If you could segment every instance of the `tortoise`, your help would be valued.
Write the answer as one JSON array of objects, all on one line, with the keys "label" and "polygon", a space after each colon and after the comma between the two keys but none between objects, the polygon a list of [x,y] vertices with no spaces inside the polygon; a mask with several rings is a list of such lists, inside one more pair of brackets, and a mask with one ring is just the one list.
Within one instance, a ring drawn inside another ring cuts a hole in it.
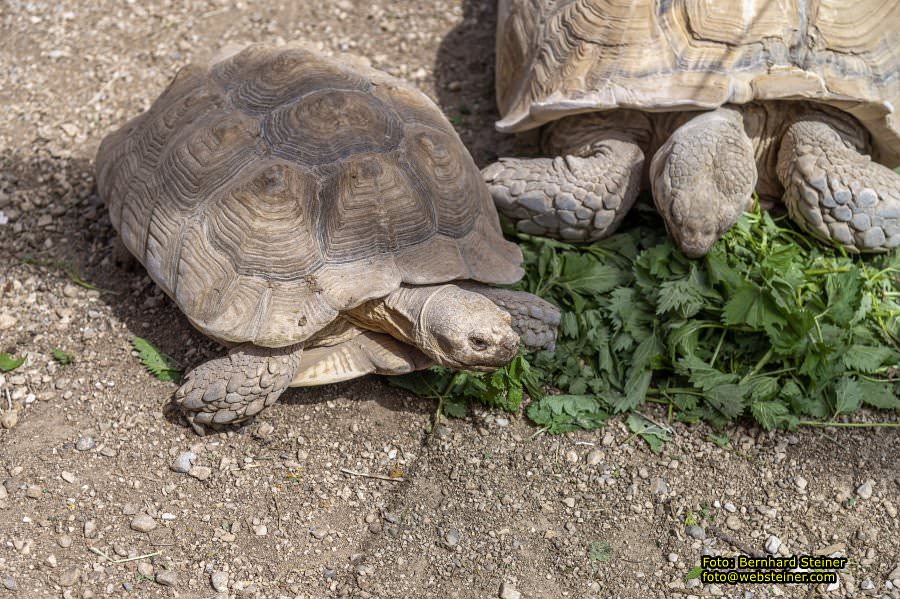
[{"label": "tortoise", "polygon": [[900,245],[900,175],[888,169],[900,161],[900,25],[900,3],[884,0],[847,3],[840,0],[745,0],[739,3],[710,0],[499,0],[496,51],[496,95],[501,117],[496,126],[501,132],[519,132],[539,127],[543,158],[503,158],[482,171],[499,211],[514,220],[522,232],[578,241],[597,240],[614,232],[642,189],[649,189],[674,241],[689,257],[702,257],[750,204],[755,189],[764,208],[781,198],[791,218],[812,236],[839,244],[851,252],[885,252]]},{"label": "tortoise", "polygon": [[513,359],[521,342],[529,349],[552,348],[560,313],[554,306],[531,294],[491,286],[514,283],[523,275],[521,249],[503,238],[497,214],[477,167],[442,112],[421,92],[356,60],[330,58],[303,47],[254,44],[201,64],[185,66],[151,107],[102,141],[96,160],[98,188],[121,242],[199,331],[231,348],[227,354],[194,367],[174,396],[197,433],[248,419],[276,401],[287,387],[333,383],[373,373],[402,374],[435,364],[478,371],[494,370]]}]

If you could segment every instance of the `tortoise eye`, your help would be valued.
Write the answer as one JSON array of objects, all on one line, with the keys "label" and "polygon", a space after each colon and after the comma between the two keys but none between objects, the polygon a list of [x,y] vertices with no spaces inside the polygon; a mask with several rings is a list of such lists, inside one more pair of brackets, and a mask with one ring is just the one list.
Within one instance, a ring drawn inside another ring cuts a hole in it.
[{"label": "tortoise eye", "polygon": [[482,337],[478,335],[472,335],[469,337],[469,341],[472,347],[477,351],[484,351],[488,346],[488,342]]}]

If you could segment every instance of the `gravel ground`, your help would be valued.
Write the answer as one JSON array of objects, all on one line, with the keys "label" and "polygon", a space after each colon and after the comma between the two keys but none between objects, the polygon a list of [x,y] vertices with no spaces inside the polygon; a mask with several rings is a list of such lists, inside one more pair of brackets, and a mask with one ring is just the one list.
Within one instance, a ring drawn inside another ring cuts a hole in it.
[{"label": "gravel ground", "polygon": [[[111,257],[112,230],[94,189],[91,163],[101,137],[150,104],[179,67],[233,41],[309,41],[327,52],[354,52],[369,57],[373,65],[413,82],[440,103],[481,165],[499,154],[531,151],[533,138],[510,139],[495,135],[492,81],[493,1],[464,0],[245,2],[148,0],[4,1],[0,9],[0,351],[29,355],[26,364],[0,379],[0,597],[423,597],[815,597],[900,597],[900,473],[896,464],[900,434],[895,430],[806,429],[794,434],[766,434],[755,428],[731,427],[725,449],[710,441],[706,427],[674,426],[675,440],[654,456],[617,421],[598,432],[547,437],[517,417],[477,412],[426,433],[435,405],[409,396],[377,378],[285,393],[281,402],[243,429],[200,439],[167,406],[175,385],[157,381],[142,370],[128,343],[133,334],[145,337],[183,364],[192,366],[222,351],[195,331],[143,273],[119,269]],[[704,554],[728,555],[741,550],[787,554],[819,552],[851,558],[836,589],[766,585],[742,587],[703,585],[682,579]],[[75,356],[75,363],[63,367],[50,354],[56,348]],[[349,474],[343,470],[404,478],[400,483]]]}]

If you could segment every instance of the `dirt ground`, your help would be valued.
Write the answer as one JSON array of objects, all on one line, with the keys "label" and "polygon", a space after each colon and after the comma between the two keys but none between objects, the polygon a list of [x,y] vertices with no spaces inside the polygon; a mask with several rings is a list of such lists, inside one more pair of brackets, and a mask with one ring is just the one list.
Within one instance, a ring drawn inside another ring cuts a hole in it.
[{"label": "dirt ground", "polygon": [[[426,442],[435,404],[407,395],[378,378],[285,393],[282,401],[245,428],[201,439],[166,406],[176,387],[147,375],[130,349],[131,336],[142,335],[188,367],[222,352],[196,332],[143,272],[122,271],[111,259],[112,228],[94,189],[92,160],[102,137],[151,104],[178,68],[233,41],[312,42],[325,51],[367,55],[375,66],[413,82],[440,103],[481,165],[503,153],[534,151],[529,139],[507,139],[493,132],[493,0],[322,1],[70,0],[59,2],[4,0],[0,8],[0,350],[29,357],[24,366],[0,378],[0,597],[259,597],[508,598],[609,597],[900,597],[900,433],[895,429],[806,429],[790,434],[767,434],[753,427],[727,429],[731,442],[724,449],[709,440],[707,427],[674,425],[676,439],[655,456],[615,420],[600,432],[544,436],[521,417],[477,412],[445,424]],[[850,558],[836,588],[777,585],[727,586],[683,580],[702,556],[765,551],[787,554],[825,553]],[[188,451],[195,453],[193,469],[181,474],[169,466]],[[56,348],[74,355],[75,363],[62,367],[50,354]],[[348,474],[342,470],[404,477],[401,483]],[[897,421],[898,414],[862,416]],[[81,278],[101,289],[78,286]]]}]

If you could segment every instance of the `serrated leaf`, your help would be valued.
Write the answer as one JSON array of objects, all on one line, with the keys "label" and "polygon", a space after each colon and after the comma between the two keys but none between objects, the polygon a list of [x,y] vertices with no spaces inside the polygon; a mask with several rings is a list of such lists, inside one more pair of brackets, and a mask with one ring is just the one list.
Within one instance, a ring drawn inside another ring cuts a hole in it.
[{"label": "serrated leaf", "polygon": [[890,382],[881,383],[877,383],[870,381],[862,381],[859,383],[862,394],[862,400],[865,404],[878,409],[900,409],[900,397],[894,395],[893,386]]},{"label": "serrated leaf", "polygon": [[642,438],[648,445],[653,453],[660,453],[664,444],[672,439],[669,432],[636,413],[630,413],[626,420],[626,424],[631,431],[636,435]]},{"label": "serrated leaf", "polygon": [[893,349],[883,346],[873,346],[856,344],[852,346],[840,356],[843,363],[847,368],[867,373],[875,372],[883,365],[889,365],[889,360],[894,364],[900,363],[900,355]]},{"label": "serrated leaf", "polygon": [[732,420],[743,413],[747,404],[746,399],[750,389],[747,385],[733,384],[724,384],[706,390],[703,395],[711,405],[728,420]]},{"label": "serrated leaf", "polygon": [[695,316],[705,305],[706,299],[695,283],[686,279],[681,279],[672,281],[666,281],[659,285],[658,297],[656,307],[656,314],[662,315],[668,312],[676,312],[680,318],[689,318]]},{"label": "serrated leaf", "polygon": [[751,412],[755,420],[766,430],[771,430],[786,422],[789,417],[789,410],[787,405],[777,400],[772,401],[756,401],[751,404]]},{"label": "serrated leaf", "polygon": [[599,427],[605,422],[609,415],[593,397],[581,395],[548,395],[537,401],[533,401],[529,406],[527,413],[529,418],[537,424],[546,428],[551,433],[567,432],[580,428],[588,430]]},{"label": "serrated leaf", "polygon": [[182,373],[176,361],[169,356],[163,353],[145,339],[136,336],[131,339],[133,346],[138,353],[142,364],[156,379],[166,382],[180,382]]},{"label": "serrated leaf", "polygon": [[676,368],[681,373],[687,376],[692,383],[701,389],[708,390],[724,385],[737,382],[739,378],[735,373],[726,373],[706,363],[695,356],[688,356],[678,360]]},{"label": "serrated leaf", "polygon": [[834,389],[835,405],[835,415],[855,412],[860,406],[863,399],[863,390],[858,381],[850,377],[842,377]]},{"label": "serrated leaf", "polygon": [[9,372],[21,366],[27,360],[27,355],[24,355],[20,358],[16,358],[9,354],[4,352],[0,352],[0,371],[5,372]]},{"label": "serrated leaf", "polygon": [[707,433],[707,439],[711,441],[721,448],[727,447],[730,443],[730,437],[726,434],[719,435],[712,433]]},{"label": "serrated leaf", "polygon": [[564,257],[562,272],[558,283],[574,293],[586,295],[597,295],[605,293],[617,287],[625,278],[624,272],[614,266],[603,264],[583,254],[567,253]]},{"label": "serrated leaf", "polygon": [[446,399],[443,404],[443,412],[449,416],[460,419],[465,417],[467,412],[467,407],[465,401],[462,400]]},{"label": "serrated leaf", "polygon": [[769,293],[750,283],[740,285],[726,303],[723,312],[723,324],[735,326],[744,325],[759,329],[770,327],[783,327],[787,321],[781,314],[777,305]]}]

